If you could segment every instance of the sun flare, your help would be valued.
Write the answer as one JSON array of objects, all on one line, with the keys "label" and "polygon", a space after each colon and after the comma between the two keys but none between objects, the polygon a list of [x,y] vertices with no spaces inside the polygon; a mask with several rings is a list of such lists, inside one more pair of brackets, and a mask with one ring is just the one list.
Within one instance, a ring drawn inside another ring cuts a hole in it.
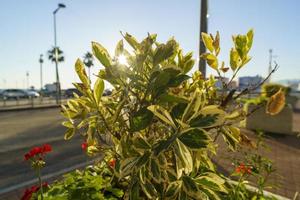
[{"label": "sun flare", "polygon": [[118,58],[118,62],[123,65],[128,65],[127,60],[125,55],[119,55]]}]

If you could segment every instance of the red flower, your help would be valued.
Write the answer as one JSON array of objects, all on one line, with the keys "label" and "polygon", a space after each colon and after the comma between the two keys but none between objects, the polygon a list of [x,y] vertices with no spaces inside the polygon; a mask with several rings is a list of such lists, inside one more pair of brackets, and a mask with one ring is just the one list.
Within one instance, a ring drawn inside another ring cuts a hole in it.
[{"label": "red flower", "polygon": [[52,147],[48,144],[44,144],[44,145],[40,147],[36,147],[32,148],[29,152],[24,155],[24,159],[27,160],[28,160],[38,155],[44,154],[49,152],[52,151]]},{"label": "red flower", "polygon": [[24,192],[22,198],[21,196],[21,200],[30,200],[32,196],[32,192],[33,193],[30,189],[26,189]]},{"label": "red flower", "polygon": [[24,160],[29,160],[31,157],[32,156],[28,153],[27,152],[24,156]]},{"label": "red flower", "polygon": [[44,153],[51,152],[52,151],[52,147],[48,144],[44,144],[43,147],[42,152]]},{"label": "red flower", "polygon": [[47,182],[45,182],[41,185],[44,187],[48,187],[49,186]]},{"label": "red flower", "polygon": [[[29,189],[27,188],[24,192],[23,196],[22,196],[21,200],[30,200],[32,196],[32,194],[37,192],[38,190],[39,192],[40,187],[35,185],[33,186]],[[48,183],[46,182],[45,181],[42,185],[42,187],[48,187]]]},{"label": "red flower", "polygon": [[42,153],[42,148],[40,147],[35,147],[31,149],[29,153],[31,156],[32,157],[41,153]]},{"label": "red flower", "polygon": [[81,145],[82,150],[86,151],[88,146],[87,142],[83,142]]},{"label": "red flower", "polygon": [[114,168],[116,163],[116,159],[113,159],[109,161],[109,166],[112,168]]},{"label": "red flower", "polygon": [[251,166],[247,167],[248,166],[245,166],[242,162],[235,170],[236,173],[240,173],[243,174],[248,173],[246,174],[251,174]]}]

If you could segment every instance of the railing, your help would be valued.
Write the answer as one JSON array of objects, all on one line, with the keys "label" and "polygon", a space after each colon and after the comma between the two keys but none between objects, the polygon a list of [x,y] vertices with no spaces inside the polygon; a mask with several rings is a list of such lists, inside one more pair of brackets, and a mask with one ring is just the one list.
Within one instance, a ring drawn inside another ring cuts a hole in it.
[{"label": "railing", "polygon": [[[27,108],[34,107],[53,106],[57,105],[56,102],[56,98],[54,97],[39,97],[35,98],[26,98],[8,99],[4,99],[0,98],[0,110],[10,109]],[[66,103],[67,99],[68,98],[62,98],[61,101],[62,105],[64,103]]]}]

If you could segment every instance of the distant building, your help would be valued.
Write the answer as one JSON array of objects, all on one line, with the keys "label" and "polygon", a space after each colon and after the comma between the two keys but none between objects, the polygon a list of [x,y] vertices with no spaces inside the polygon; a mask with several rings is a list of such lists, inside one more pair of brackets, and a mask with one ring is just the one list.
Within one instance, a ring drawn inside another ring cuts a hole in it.
[{"label": "distant building", "polygon": [[45,90],[48,92],[55,92],[56,90],[56,83],[51,83],[53,84],[46,84],[45,86]]},{"label": "distant building", "polygon": [[295,82],[291,82],[286,85],[291,88],[292,91],[300,91],[300,83]]},{"label": "distant building", "polygon": [[[238,86],[239,90],[242,90],[249,87],[253,87],[259,84],[263,81],[263,77],[262,77],[258,75],[254,76],[249,76],[239,77],[239,84]],[[257,91],[260,91],[260,88],[257,88]]]},{"label": "distant building", "polygon": [[223,82],[227,84],[229,80],[229,79],[225,77],[215,76],[216,81],[217,80],[215,84],[215,85],[218,89],[222,89],[223,88],[223,84],[222,86]]},{"label": "distant building", "polygon": [[229,83],[228,88],[229,89],[236,89],[238,86],[237,81],[231,81],[231,83]]}]

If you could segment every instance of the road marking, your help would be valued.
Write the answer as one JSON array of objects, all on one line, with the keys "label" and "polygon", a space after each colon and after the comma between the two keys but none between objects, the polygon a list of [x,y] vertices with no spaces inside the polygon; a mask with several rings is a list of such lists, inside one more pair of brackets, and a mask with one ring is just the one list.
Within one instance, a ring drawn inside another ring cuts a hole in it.
[{"label": "road marking", "polygon": [[[50,174],[42,176],[43,181],[44,180],[47,180],[61,175],[79,168],[82,168],[91,164],[100,159],[98,158],[82,163],[77,164],[72,166]],[[0,190],[0,195],[10,192],[26,187],[26,186],[35,184],[38,181],[35,179],[33,179],[19,184],[13,185],[15,186],[10,186],[6,188]]]}]

